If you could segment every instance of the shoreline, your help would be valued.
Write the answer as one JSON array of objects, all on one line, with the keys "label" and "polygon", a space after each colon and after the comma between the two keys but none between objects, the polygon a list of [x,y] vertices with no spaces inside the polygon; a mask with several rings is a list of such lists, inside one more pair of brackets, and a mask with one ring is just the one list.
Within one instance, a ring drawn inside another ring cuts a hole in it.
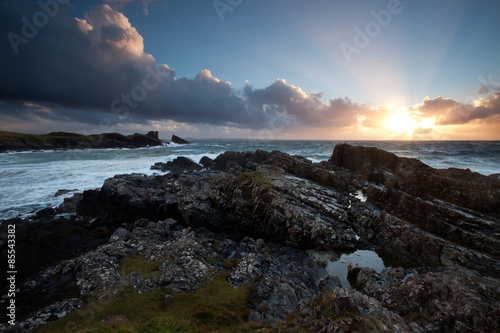
[{"label": "shoreline", "polygon": [[[37,202],[42,204],[41,208],[51,205],[52,207],[59,203],[49,204],[53,200],[49,197],[61,189],[78,189],[82,191],[86,189],[100,187],[105,179],[120,174],[135,172],[150,174],[149,165],[155,163],[155,156],[157,156],[157,161],[166,161],[170,160],[169,156],[175,157],[179,155],[188,154],[184,149],[193,150],[192,155],[186,155],[197,161],[208,152],[215,152],[216,154],[209,155],[212,159],[225,152],[218,149],[229,150],[239,150],[236,148],[243,148],[252,149],[251,145],[231,145],[222,141],[209,144],[201,142],[197,142],[191,146],[185,146],[173,144],[169,146],[158,146],[150,147],[140,152],[134,153],[134,149],[126,148],[116,148],[84,150],[48,151],[40,151],[33,152],[10,153],[6,153],[3,160],[5,163],[1,173],[4,181],[4,190],[6,194],[12,196],[12,205],[7,205],[7,201],[2,202],[6,205],[1,209],[9,209],[9,215],[3,215],[2,218],[11,218],[15,217],[19,214],[27,215],[32,214],[32,210],[27,206],[26,200],[16,194],[13,190],[19,184],[21,184],[27,180],[32,179],[34,184],[38,184],[37,180],[32,177],[38,177],[38,167],[30,167],[30,163],[42,163],[39,168],[44,169],[45,160],[61,159],[60,172],[56,170],[52,171],[53,166],[46,165],[51,174],[43,174],[39,176],[61,177],[53,184],[60,184],[59,186],[51,185],[53,183],[44,183],[39,185],[44,187],[47,186],[50,190],[40,194],[29,206],[38,206]],[[277,149],[282,151],[284,147],[289,147],[289,150],[283,150],[292,154],[307,153],[305,144],[294,145],[264,144],[260,149],[271,150]],[[472,169],[473,172],[477,172],[483,175],[499,178],[498,169],[493,169],[493,165],[488,165],[497,157],[492,157],[490,162],[489,158],[486,154],[484,163],[478,164],[478,170]],[[431,154],[428,158],[420,159],[433,167],[445,170],[448,168],[461,168],[454,164],[442,165],[447,157],[446,155],[439,159],[433,159]],[[104,172],[101,177],[90,174],[90,170],[97,168],[102,170],[111,168],[108,162],[108,153],[113,155],[118,161],[116,172]],[[73,167],[67,161],[79,160],[78,161],[79,165],[89,172],[80,173],[83,180],[79,182],[71,177]],[[409,156],[413,155],[410,150],[412,145],[394,146],[379,142],[378,147],[384,147],[393,148],[398,151],[402,152],[402,156]],[[322,153],[321,158],[315,153],[306,158],[317,164],[322,161],[326,161],[329,157],[326,153]],[[128,155],[135,160],[138,156],[142,161],[143,167],[138,167],[137,163],[134,165],[127,166]],[[330,146],[320,143],[314,148],[317,152],[326,150],[322,148]],[[17,156],[15,164],[11,164],[9,154],[22,154]],[[11,207],[24,207],[18,213]],[[422,155],[423,148],[418,148],[416,155]],[[23,172],[22,179],[12,172]],[[87,181],[91,181],[92,187],[85,186]],[[27,167],[23,167],[22,161],[25,161]],[[35,153],[50,154],[44,156]],[[460,157],[453,156],[453,161]],[[5,186],[12,186],[12,190],[9,188],[5,188]],[[93,161],[97,157],[95,167]],[[17,162],[22,163],[18,166],[15,166]],[[26,192],[25,198],[30,198]],[[13,198],[19,197],[19,201]],[[432,165],[433,162],[439,165]],[[154,148],[160,148],[156,151]],[[330,154],[332,150],[328,149]]]},{"label": "shoreline", "polygon": [[74,133],[62,132],[53,132],[42,135],[26,134],[10,132],[0,132],[0,153],[51,150],[61,150],[76,149],[74,150],[89,149],[137,148],[153,146],[161,146],[166,143],[158,138],[158,132],[151,131],[146,134],[141,134],[137,133],[127,136],[117,133],[106,133],[90,135],[82,135]]},{"label": "shoreline", "polygon": [[[339,144],[328,161],[313,163],[304,158],[275,151],[225,152],[213,160],[205,159],[203,168],[187,171],[189,162],[180,158],[164,166],[172,172],[148,176],[136,174],[120,175],[107,179],[99,190],[88,190],[65,199],[57,211],[45,211],[34,218],[34,223],[20,219],[7,220],[0,227],[0,235],[4,235],[5,224],[17,223],[18,266],[31,269],[18,276],[18,328],[27,332],[40,327],[39,317],[45,318],[47,332],[72,322],[79,328],[78,314],[93,306],[91,300],[113,293],[106,301],[110,306],[96,312],[96,327],[102,327],[110,315],[121,315],[136,329],[144,325],[129,312],[110,313],[118,302],[138,302],[138,297],[149,297],[152,305],[166,301],[170,305],[156,314],[170,316],[183,297],[192,297],[202,309],[205,303],[202,293],[216,285],[242,293],[241,314],[229,321],[241,329],[250,323],[271,331],[294,325],[306,331],[318,331],[333,323],[342,323],[355,330],[369,327],[371,318],[381,325],[397,325],[405,332],[421,332],[436,327],[448,331],[458,327],[467,327],[479,331],[499,329],[489,318],[500,309],[494,298],[500,287],[500,260],[498,232],[500,228],[500,180],[459,169],[434,169],[415,159],[399,157],[383,150]],[[349,265],[347,279],[357,290],[342,288],[337,278],[327,274],[323,265],[339,259],[334,257],[314,261],[304,252],[309,249],[321,249],[331,256],[340,251],[374,250],[384,261],[386,267],[380,274],[368,268]],[[192,329],[200,329],[187,310],[169,319],[188,323]],[[343,310],[327,318],[325,314],[331,307]],[[214,307],[203,310],[210,316],[220,315]],[[289,313],[300,313],[304,320],[296,321]],[[42,295],[29,303],[24,302],[29,295]],[[322,309],[317,313],[306,312],[307,307]],[[57,219],[55,212],[69,214]],[[356,321],[342,321],[353,315]],[[146,310],[138,306],[137,313],[141,314]]]}]

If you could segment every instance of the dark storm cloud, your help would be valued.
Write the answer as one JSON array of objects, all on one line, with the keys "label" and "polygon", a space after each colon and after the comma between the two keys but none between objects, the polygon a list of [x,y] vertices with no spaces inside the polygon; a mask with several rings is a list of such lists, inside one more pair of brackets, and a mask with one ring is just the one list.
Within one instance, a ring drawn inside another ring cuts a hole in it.
[{"label": "dark storm cloud", "polygon": [[154,120],[174,120],[179,122],[227,125],[244,128],[263,128],[276,118],[285,119],[288,124],[301,125],[342,127],[355,125],[357,116],[370,111],[368,107],[356,104],[346,97],[323,102],[321,93],[308,93],[279,79],[265,89],[255,89],[248,84],[240,93],[232,87],[231,83],[219,80],[207,70],[202,70],[194,79],[176,78],[175,71],[166,65],[158,65],[152,55],[144,53],[143,38],[129,22],[127,18],[107,5],[94,6],[84,18],[75,18],[66,13],[60,4],[66,1],[49,0],[53,6],[46,10],[28,0],[3,1],[0,11],[0,45],[2,52],[0,56],[0,113],[22,120],[36,120],[43,119],[69,121],[95,122],[107,115],[121,122],[143,123]]}]

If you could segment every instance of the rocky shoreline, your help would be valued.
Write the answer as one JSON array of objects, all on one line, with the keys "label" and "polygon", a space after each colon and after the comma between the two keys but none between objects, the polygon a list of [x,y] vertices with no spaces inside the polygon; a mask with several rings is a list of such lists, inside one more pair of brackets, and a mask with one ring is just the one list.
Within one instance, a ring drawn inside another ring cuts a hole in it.
[{"label": "rocky shoreline", "polygon": [[40,150],[56,150],[79,149],[98,149],[121,148],[135,148],[159,146],[166,144],[162,140],[158,139],[158,131],[151,131],[146,134],[141,134],[137,133],[127,136],[117,133],[106,133],[86,136],[74,133],[62,132],[54,132],[43,135],[25,134],[9,132],[0,132],[0,153],[7,152],[35,151]]},{"label": "rocky shoreline", "polygon": [[[381,149],[336,145],[330,160],[318,163],[276,151],[227,152],[212,160],[205,157],[198,163],[182,159],[153,167],[170,173],[151,176],[136,174],[116,176],[105,181],[101,189],[76,194],[54,210],[28,220],[4,220],[0,226],[2,257],[7,258],[7,225],[16,223],[18,279],[16,326],[3,325],[7,332],[29,332],[41,328],[41,332],[90,331],[153,332],[169,329],[176,331],[347,332],[492,332],[500,330],[500,179],[458,169],[434,169],[415,159],[402,158]],[[348,278],[353,288],[341,287],[337,277],[328,274],[323,263],[315,261],[305,250],[315,250],[332,257],[358,249],[374,249],[384,260],[386,267],[380,274],[367,267],[349,266]],[[360,191],[368,200],[360,200],[352,194]],[[5,305],[7,285],[1,285]],[[2,312],[2,323],[8,322]]]}]

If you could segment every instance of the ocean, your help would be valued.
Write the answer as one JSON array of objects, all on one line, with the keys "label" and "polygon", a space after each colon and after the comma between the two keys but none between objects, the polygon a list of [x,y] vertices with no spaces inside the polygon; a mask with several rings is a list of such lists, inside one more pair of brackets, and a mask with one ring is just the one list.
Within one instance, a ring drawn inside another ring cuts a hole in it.
[{"label": "ocean", "polygon": [[[141,173],[150,175],[158,172],[149,169],[154,163],[170,161],[179,156],[189,157],[197,162],[204,156],[214,158],[226,151],[254,151],[258,149],[269,151],[278,150],[294,155],[304,156],[314,162],[328,160],[332,154],[334,146],[341,141],[273,141],[251,140],[199,140],[190,145],[180,145],[172,144],[167,146],[136,149],[77,150],[6,153],[0,154],[0,219],[4,219],[29,215],[42,208],[59,205],[66,197],[71,196],[74,191],[55,198],[55,194],[59,189],[82,191],[101,187],[104,180],[118,174]],[[500,173],[500,141],[345,141],[354,145],[375,147],[392,152],[401,157],[416,158],[435,168],[447,168],[451,167],[467,169],[486,175]]]}]

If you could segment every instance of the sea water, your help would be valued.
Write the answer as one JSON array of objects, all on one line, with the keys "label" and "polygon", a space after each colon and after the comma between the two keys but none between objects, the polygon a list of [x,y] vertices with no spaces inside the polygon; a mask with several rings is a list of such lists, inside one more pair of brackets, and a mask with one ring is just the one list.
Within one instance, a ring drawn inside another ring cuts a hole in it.
[{"label": "sea water", "polygon": [[[254,151],[258,149],[269,151],[277,150],[294,155],[299,155],[316,162],[328,160],[331,156],[335,145],[339,141],[274,141],[252,140],[199,140],[190,145],[172,145],[158,147],[134,149],[123,149],[48,151],[9,153],[0,154],[0,219],[28,215],[41,208],[60,205],[65,197],[72,195],[74,191],[62,196],[55,197],[55,193],[61,189],[82,191],[101,187],[104,180],[118,174],[141,173],[148,174],[159,173],[149,169],[154,163],[171,161],[179,156],[186,156],[197,162],[204,156],[214,158],[226,151]],[[500,142],[496,141],[483,142],[413,141],[351,141],[347,144],[376,147],[395,153],[399,156],[416,158],[435,168],[447,168],[451,167],[467,169],[486,175],[500,173]]]}]

